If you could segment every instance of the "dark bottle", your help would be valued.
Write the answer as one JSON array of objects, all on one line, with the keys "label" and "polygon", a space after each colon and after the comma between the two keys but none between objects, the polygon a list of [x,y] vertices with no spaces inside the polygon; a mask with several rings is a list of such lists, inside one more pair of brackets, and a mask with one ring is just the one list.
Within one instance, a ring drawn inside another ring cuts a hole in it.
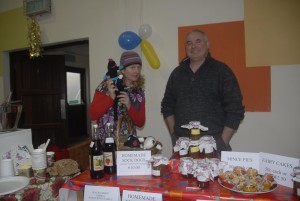
[{"label": "dark bottle", "polygon": [[103,150],[104,154],[104,169],[105,173],[110,174],[115,174],[116,172],[116,144],[111,134],[112,132],[112,125],[111,127],[110,123],[107,123],[105,128],[107,136],[105,139],[104,148]]},{"label": "dark bottle", "polygon": [[93,124],[92,127],[92,140],[90,146],[90,153],[89,157],[90,167],[90,177],[93,179],[99,179],[103,177],[104,177],[104,161],[103,150],[100,139],[98,130],[98,126],[97,124]]}]

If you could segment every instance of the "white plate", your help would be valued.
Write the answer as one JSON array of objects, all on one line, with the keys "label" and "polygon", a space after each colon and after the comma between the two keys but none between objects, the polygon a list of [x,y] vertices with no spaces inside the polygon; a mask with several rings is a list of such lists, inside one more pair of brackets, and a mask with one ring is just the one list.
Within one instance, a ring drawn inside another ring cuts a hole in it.
[{"label": "white plate", "polygon": [[15,176],[13,177],[0,177],[0,195],[4,195],[12,193],[22,189],[22,188],[26,187],[29,183],[29,178],[21,176]]},{"label": "white plate", "polygon": [[254,192],[248,192],[236,190],[228,187],[224,186],[220,180],[219,178],[218,180],[219,184],[223,187],[227,189],[238,193],[247,194],[261,194],[268,193],[273,191],[277,188],[277,184],[276,182],[276,186],[272,189],[268,191]]}]

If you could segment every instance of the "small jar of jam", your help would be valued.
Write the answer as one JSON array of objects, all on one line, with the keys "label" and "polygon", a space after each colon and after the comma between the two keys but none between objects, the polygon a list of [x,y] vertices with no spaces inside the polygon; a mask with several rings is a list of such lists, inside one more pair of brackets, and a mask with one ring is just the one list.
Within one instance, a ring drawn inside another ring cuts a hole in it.
[{"label": "small jar of jam", "polygon": [[158,177],[164,175],[169,174],[169,171],[168,166],[169,162],[168,158],[162,156],[160,157],[156,157],[149,160],[152,162],[152,176]]},{"label": "small jar of jam", "polygon": [[214,150],[216,150],[217,149],[216,144],[216,142],[213,136],[204,136],[200,138],[199,142],[200,154],[200,158],[213,158],[214,156]]},{"label": "small jar of jam", "polygon": [[173,154],[174,158],[179,159],[180,158],[179,151],[180,151],[180,147],[176,145],[173,147]]},{"label": "small jar of jam", "polygon": [[200,151],[203,155],[204,158],[213,158],[214,156],[214,152],[213,147],[208,147],[204,148],[202,152]]},{"label": "small jar of jam", "polygon": [[292,177],[293,175],[293,188],[294,196],[295,194],[298,198],[299,200],[300,198],[300,166],[296,166],[298,167],[294,167],[293,170]]},{"label": "small jar of jam", "polygon": [[294,193],[298,198],[299,200],[300,198],[300,174],[297,174],[293,179],[294,183],[293,190],[294,188]]},{"label": "small jar of jam", "polygon": [[190,157],[184,157],[180,159],[180,163],[179,170],[181,174],[184,178],[191,178],[194,176],[192,175],[193,169],[193,159]]},{"label": "small jar of jam", "polygon": [[206,176],[200,175],[198,176],[197,177],[198,187],[201,188],[205,189],[208,188],[209,188],[209,181],[210,183],[209,178],[204,177]]}]

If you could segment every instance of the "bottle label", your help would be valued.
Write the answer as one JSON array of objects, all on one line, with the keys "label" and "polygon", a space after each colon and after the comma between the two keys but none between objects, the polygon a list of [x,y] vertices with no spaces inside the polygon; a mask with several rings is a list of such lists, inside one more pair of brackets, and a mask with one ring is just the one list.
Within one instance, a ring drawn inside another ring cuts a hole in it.
[{"label": "bottle label", "polygon": [[93,156],[93,167],[94,171],[99,171],[104,169],[103,159],[103,155],[99,155],[97,156]]},{"label": "bottle label", "polygon": [[111,137],[109,137],[105,139],[105,143],[114,143],[114,139]]},{"label": "bottle label", "polygon": [[104,158],[105,166],[113,166],[113,153],[111,152],[104,152]]},{"label": "bottle label", "polygon": [[90,147],[91,149],[94,145],[94,142],[92,141],[91,140]]}]

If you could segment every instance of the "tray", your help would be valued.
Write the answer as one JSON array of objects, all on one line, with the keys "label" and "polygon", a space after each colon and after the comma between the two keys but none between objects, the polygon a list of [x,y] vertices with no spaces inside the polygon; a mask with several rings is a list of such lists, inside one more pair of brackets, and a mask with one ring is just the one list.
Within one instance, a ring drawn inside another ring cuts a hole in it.
[{"label": "tray", "polygon": [[234,192],[240,193],[243,194],[253,194],[251,195],[259,194],[263,194],[268,193],[273,191],[277,188],[277,184],[276,182],[275,187],[270,190],[266,191],[250,192],[241,191],[234,189],[228,187],[222,184],[221,180],[218,178],[218,181],[221,186],[225,188]]}]

